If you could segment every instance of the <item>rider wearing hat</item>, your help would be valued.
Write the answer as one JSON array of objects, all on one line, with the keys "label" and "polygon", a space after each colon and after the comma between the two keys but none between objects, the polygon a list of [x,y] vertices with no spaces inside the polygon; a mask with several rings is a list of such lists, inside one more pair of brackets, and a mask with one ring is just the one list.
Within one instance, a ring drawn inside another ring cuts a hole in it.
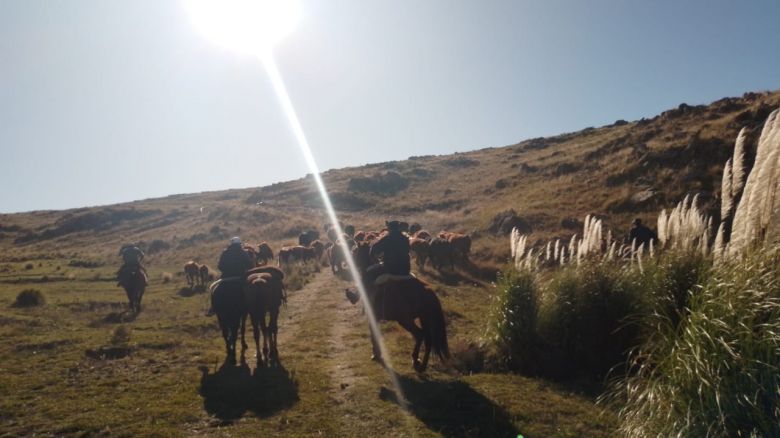
[{"label": "rider wearing hat", "polygon": [[385,222],[388,232],[378,240],[371,246],[370,253],[371,257],[375,259],[382,257],[382,262],[374,265],[367,269],[367,279],[369,284],[373,284],[376,279],[382,274],[401,275],[409,275],[411,267],[409,239],[401,231],[400,221],[393,221]]},{"label": "rider wearing hat", "polygon": [[[231,239],[227,248],[221,253],[218,264],[218,268],[221,273],[220,282],[227,282],[233,287],[242,285],[246,275],[246,271],[252,268],[254,264],[250,257],[242,247],[241,239],[236,236]],[[207,313],[207,317],[215,314],[213,304]],[[228,285],[226,283],[223,287]]]},{"label": "rider wearing hat", "polygon": [[117,273],[117,276],[120,286],[125,276],[137,269],[143,273],[144,277],[148,277],[145,270],[141,263],[144,257],[144,253],[143,252],[136,243],[124,244],[120,249],[119,254],[122,258],[123,264]]},{"label": "rider wearing hat", "polygon": [[252,261],[248,254],[244,251],[240,237],[232,237],[228,246],[222,253],[219,260],[218,268],[221,272],[223,279],[231,277],[243,277],[248,269],[253,267]]}]

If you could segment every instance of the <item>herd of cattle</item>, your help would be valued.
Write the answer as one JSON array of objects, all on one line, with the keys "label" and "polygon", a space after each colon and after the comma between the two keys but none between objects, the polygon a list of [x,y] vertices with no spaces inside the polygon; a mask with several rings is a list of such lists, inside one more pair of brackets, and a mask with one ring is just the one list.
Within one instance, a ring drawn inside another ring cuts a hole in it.
[{"label": "herd of cattle", "polygon": [[[436,236],[425,230],[418,224],[410,224],[401,222],[401,231],[409,237],[410,249],[419,269],[423,269],[428,261],[434,269],[440,270],[446,267],[453,269],[456,262],[461,263],[468,262],[472,241],[470,235],[441,230]],[[343,270],[346,259],[341,246],[338,245],[339,237],[337,229],[329,225],[324,226],[326,238],[321,240],[319,231],[309,230],[299,235],[298,245],[284,246],[277,252],[277,260],[279,267],[296,262],[304,262],[313,260],[327,262],[335,275]],[[358,244],[370,244],[382,237],[388,230],[372,231],[361,231],[350,225],[345,225],[342,237],[350,251]],[[183,268],[189,285],[205,285],[207,281],[213,280],[214,276],[209,267],[190,260]],[[256,246],[244,245],[244,249],[258,266],[267,264],[274,259],[274,253],[269,245],[264,242]]]}]

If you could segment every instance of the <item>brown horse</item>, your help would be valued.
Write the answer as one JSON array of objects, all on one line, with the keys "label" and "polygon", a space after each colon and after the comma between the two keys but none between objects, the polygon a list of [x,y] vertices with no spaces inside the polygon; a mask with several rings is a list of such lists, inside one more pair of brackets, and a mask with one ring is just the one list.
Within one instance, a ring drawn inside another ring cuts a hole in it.
[{"label": "brown horse", "polygon": [[147,278],[141,267],[129,266],[125,269],[123,269],[118,277],[118,282],[125,290],[129,303],[129,308],[135,315],[141,312],[141,300],[147,284]]},{"label": "brown horse", "polygon": [[[379,286],[365,284],[375,316],[378,320],[395,321],[414,336],[415,344],[412,354],[413,366],[416,371],[421,372],[426,370],[431,350],[443,361],[450,357],[446,332],[446,326],[441,304],[435,293],[427,284],[416,278],[412,277],[404,280],[390,280]],[[372,263],[369,244],[360,244],[354,248],[352,253],[357,267],[361,274],[361,278],[365,277],[366,270]],[[377,346],[376,335],[370,325],[372,346],[375,359],[381,359],[381,351]],[[421,343],[426,347],[422,361],[418,360]],[[416,318],[421,322],[419,327],[415,322]]]},{"label": "brown horse", "polygon": [[[264,360],[269,363],[273,360],[278,360],[277,334],[278,330],[278,318],[281,305],[285,300],[283,283],[282,282],[283,274],[277,269],[278,272],[268,271],[277,268],[269,267],[267,268],[259,268],[251,270],[244,289],[244,294],[247,312],[250,316],[257,353],[257,363],[261,364]],[[260,330],[262,330],[263,340],[262,354],[259,346]],[[269,314],[269,320],[266,325],[265,314]]]}]

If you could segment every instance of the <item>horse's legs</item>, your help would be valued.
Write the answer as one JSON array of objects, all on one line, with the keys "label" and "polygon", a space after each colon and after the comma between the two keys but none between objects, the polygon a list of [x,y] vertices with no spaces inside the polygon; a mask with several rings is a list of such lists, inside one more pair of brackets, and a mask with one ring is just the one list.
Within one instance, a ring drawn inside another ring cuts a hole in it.
[{"label": "horse's legs", "polygon": [[412,334],[415,340],[415,345],[412,353],[413,367],[418,371],[423,371],[427,363],[427,359],[429,351],[429,345],[426,339],[425,345],[426,349],[424,359],[424,363],[421,364],[419,360],[419,352],[421,344],[424,339],[424,334],[421,328],[416,325],[413,320],[405,320],[401,321],[397,321],[401,326]]},{"label": "horse's legs", "polygon": [[[269,329],[266,323],[265,318],[265,311],[260,316],[259,322],[261,326],[263,337],[263,342],[262,357],[267,361],[269,361]],[[258,350],[258,356],[260,353]]]},{"label": "horse's legs", "polygon": [[272,309],[270,312],[269,330],[271,338],[271,355],[273,358],[278,360],[277,338],[278,330],[278,324],[279,308],[277,307],[276,309]]},{"label": "horse's legs", "polygon": [[250,313],[252,326],[254,339],[256,348],[256,359],[258,364],[261,364],[263,357],[261,353],[259,345],[260,335],[260,330],[259,326],[262,315],[257,316],[257,312]]},{"label": "horse's legs", "polygon": [[[248,345],[245,341],[245,326],[247,315],[247,313],[244,313],[240,318],[240,333],[241,337],[242,353],[242,357],[247,347],[248,349]],[[237,332],[236,337],[237,339],[238,334]]]}]

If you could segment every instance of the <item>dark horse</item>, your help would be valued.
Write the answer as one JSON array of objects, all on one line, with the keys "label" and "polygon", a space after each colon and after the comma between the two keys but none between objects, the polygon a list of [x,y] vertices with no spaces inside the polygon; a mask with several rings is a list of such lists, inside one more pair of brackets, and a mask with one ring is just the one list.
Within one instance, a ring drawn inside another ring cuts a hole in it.
[{"label": "dark horse", "polygon": [[240,327],[242,336],[242,345],[245,350],[246,346],[243,340],[243,331],[242,323],[247,312],[244,294],[245,277],[235,277],[233,278],[220,280],[211,285],[212,291],[211,298],[212,304],[212,308],[217,315],[218,321],[226,346],[227,361],[233,364],[236,364],[236,345]]},{"label": "dark horse", "polygon": [[[371,299],[371,306],[375,315],[378,320],[395,321],[412,334],[415,339],[415,344],[412,354],[413,366],[416,371],[421,372],[426,370],[431,350],[443,361],[450,357],[447,340],[445,320],[440,302],[435,293],[427,284],[416,278],[410,278],[401,280],[390,280],[380,286],[370,285],[365,285]],[[362,278],[372,261],[369,253],[370,247],[368,243],[361,243],[353,249],[352,253]],[[376,335],[370,326],[373,352],[375,358],[380,359],[382,354],[378,347]],[[420,345],[424,342],[425,350],[422,361],[419,360]],[[421,322],[419,327],[415,322],[416,318]],[[370,287],[375,291],[371,294]]]},{"label": "dark horse", "polygon": [[141,268],[136,266],[123,266],[118,275],[118,282],[125,290],[129,303],[129,309],[136,314],[140,313],[141,309],[141,300],[144,293],[147,282],[147,279],[145,274]]},{"label": "dark horse", "polygon": [[[259,267],[248,271],[247,283],[244,290],[244,294],[247,311],[250,316],[257,353],[257,361],[260,365],[264,360],[270,363],[271,360],[278,360],[277,336],[278,330],[278,318],[281,305],[285,300],[284,287],[282,281],[284,275],[281,270],[274,267]],[[263,343],[262,356],[259,344],[260,331],[258,329],[259,324],[263,337]],[[266,325],[265,313],[269,313],[269,320]],[[242,326],[242,333],[245,323],[245,317]]]}]

